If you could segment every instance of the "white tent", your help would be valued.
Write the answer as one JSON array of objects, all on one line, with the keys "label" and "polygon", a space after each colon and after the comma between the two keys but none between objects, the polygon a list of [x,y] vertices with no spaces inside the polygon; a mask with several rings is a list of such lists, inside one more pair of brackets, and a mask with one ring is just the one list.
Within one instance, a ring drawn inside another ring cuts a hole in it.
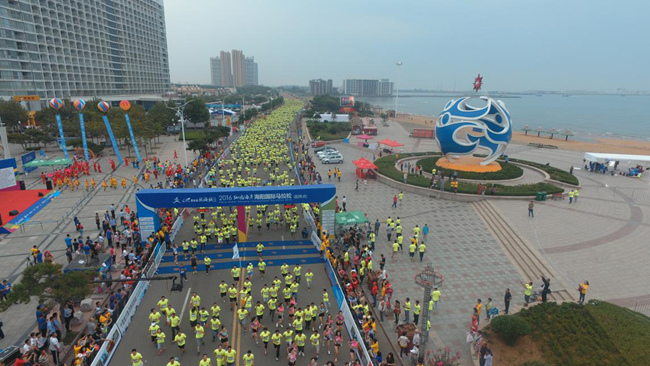
[{"label": "white tent", "polygon": [[595,162],[599,162],[603,163],[606,161],[645,162],[650,162],[650,155],[641,155],[621,154],[599,153],[585,153],[584,158],[589,161]]}]

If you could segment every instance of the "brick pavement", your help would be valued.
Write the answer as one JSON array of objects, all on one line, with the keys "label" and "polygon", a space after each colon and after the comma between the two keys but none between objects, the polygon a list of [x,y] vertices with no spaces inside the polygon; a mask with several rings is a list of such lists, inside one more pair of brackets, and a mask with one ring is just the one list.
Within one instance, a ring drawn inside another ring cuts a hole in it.
[{"label": "brick pavement", "polygon": [[[494,206],[504,215],[517,231],[538,249],[572,287],[585,279],[590,280],[589,298],[598,298],[634,308],[635,301],[650,297],[650,285],[645,280],[650,274],[647,264],[650,259],[646,244],[650,229],[650,191],[647,176],[639,180],[630,178],[590,173],[581,169],[573,172],[581,180],[582,186],[579,202],[569,205],[568,200],[550,201],[536,206],[534,220],[526,217],[526,203],[514,201],[493,201]],[[571,165],[580,168],[584,154],[579,152],[541,149],[523,150],[517,145],[512,145],[514,153],[507,151],[511,157],[546,163],[568,170]],[[621,162],[619,168],[627,169],[627,162]]]},{"label": "brick pavement", "polygon": [[[469,328],[473,307],[479,297],[485,301],[491,296],[496,306],[503,307],[502,296],[506,287],[513,289],[514,303],[523,302],[519,283],[522,279],[516,268],[511,264],[507,256],[486,228],[470,204],[466,203],[431,199],[408,193],[404,195],[403,205],[395,209],[391,209],[392,197],[399,192],[394,189],[375,181],[369,181],[365,190],[361,181],[359,192],[354,191],[356,178],[352,161],[363,156],[372,161],[372,154],[341,144],[336,144],[345,159],[345,164],[336,165],[344,172],[341,182],[331,180],[336,184],[339,201],[346,195],[348,210],[363,210],[373,223],[377,217],[382,222],[376,253],[386,255],[389,277],[395,286],[394,298],[403,302],[407,296],[414,300],[422,297],[423,290],[413,281],[413,276],[425,267],[417,259],[411,262],[406,253],[400,253],[396,260],[390,260],[391,249],[386,239],[384,222],[388,216],[401,218],[405,236],[410,235],[416,224],[422,227],[427,223],[431,228],[428,241],[430,245],[424,261],[432,261],[435,269],[444,275],[445,281],[441,289],[443,295],[440,311],[432,320],[432,327],[444,344],[459,350],[465,359],[469,360],[469,351],[465,344],[465,333]],[[327,169],[334,166],[321,165],[317,160],[318,170],[327,182]]]}]

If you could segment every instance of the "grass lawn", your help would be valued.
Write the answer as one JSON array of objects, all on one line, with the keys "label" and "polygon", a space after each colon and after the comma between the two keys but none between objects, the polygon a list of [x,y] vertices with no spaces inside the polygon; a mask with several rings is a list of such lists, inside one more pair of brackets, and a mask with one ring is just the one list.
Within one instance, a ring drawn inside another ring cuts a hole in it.
[{"label": "grass lawn", "polygon": [[[650,349],[647,345],[650,341],[650,318],[616,305],[595,300],[584,306],[573,303],[564,303],[560,305],[551,302],[524,309],[518,314],[514,315],[526,320],[532,328],[531,338],[535,348],[541,351],[541,361],[553,365],[647,365],[650,358]],[[506,354],[523,346],[528,340],[522,339],[511,348],[495,339],[493,352],[497,357],[501,353]],[[488,338],[491,342],[496,335],[491,334],[488,326]],[[539,356],[531,357],[526,360],[539,359]]]},{"label": "grass lawn", "polygon": [[319,139],[322,141],[326,141],[339,140],[347,137],[351,131],[351,123],[347,122],[308,122],[307,125],[311,138],[315,140]]},{"label": "grass lawn", "polygon": [[[202,139],[206,136],[205,132],[202,130],[186,130],[185,133],[185,139],[189,141],[195,140]],[[179,136],[182,138],[182,135]]]},{"label": "grass lawn", "polygon": [[547,165],[519,159],[512,159],[511,157],[510,161],[517,162],[535,167],[544,171],[549,174],[550,178],[557,181],[573,185],[579,185],[579,181],[577,177],[567,171]]}]

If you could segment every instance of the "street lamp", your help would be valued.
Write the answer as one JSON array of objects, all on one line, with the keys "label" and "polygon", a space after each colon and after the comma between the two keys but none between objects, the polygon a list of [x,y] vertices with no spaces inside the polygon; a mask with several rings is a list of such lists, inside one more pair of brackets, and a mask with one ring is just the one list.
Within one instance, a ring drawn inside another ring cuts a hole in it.
[{"label": "street lamp", "polygon": [[175,113],[179,116],[181,124],[182,132],[183,147],[185,163],[185,167],[188,167],[189,165],[187,154],[187,148],[185,136],[184,123],[184,108],[192,101],[189,101],[184,104],[178,107],[173,108],[168,106],[166,107],[177,112]]},{"label": "street lamp", "polygon": [[397,113],[399,96],[399,89],[398,85],[399,77],[399,70],[403,63],[402,62],[398,62],[396,63],[397,69],[397,75],[395,85],[396,83],[396,93],[395,112],[395,118],[397,117]]}]

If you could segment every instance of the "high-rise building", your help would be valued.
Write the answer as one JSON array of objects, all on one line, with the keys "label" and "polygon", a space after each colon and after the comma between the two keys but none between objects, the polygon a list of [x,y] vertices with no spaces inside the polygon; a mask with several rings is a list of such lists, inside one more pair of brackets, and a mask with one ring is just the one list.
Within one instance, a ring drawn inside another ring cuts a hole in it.
[{"label": "high-rise building", "polygon": [[233,77],[231,63],[231,53],[224,51],[220,51],[220,56],[221,78],[221,83],[223,84],[218,86],[225,86],[227,87],[234,86],[233,81]]},{"label": "high-rise building", "polygon": [[386,79],[376,80],[378,79],[345,79],[343,82],[343,89],[345,94],[364,96],[390,96],[393,92],[393,83]]},{"label": "high-rise building", "polygon": [[228,87],[239,87],[249,85],[258,85],[258,67],[254,60],[254,57],[245,57],[242,50],[232,50],[232,58],[230,52],[220,51],[220,57],[210,58],[211,81],[212,85]]},{"label": "high-rise building", "polygon": [[30,0],[2,0],[0,6],[0,98],[15,95],[38,95],[45,100],[54,97],[62,98],[149,95],[154,94],[161,95],[170,89],[170,80],[163,0],[75,0],[40,1]]},{"label": "high-rise building", "polygon": [[240,87],[244,85],[244,81],[245,57],[242,50],[232,50],[232,60],[233,82],[235,87]]},{"label": "high-rise building", "polygon": [[211,57],[210,60],[211,81],[211,85],[217,86],[221,86],[222,84],[221,73],[221,62],[219,57]]},{"label": "high-rise building", "polygon": [[323,95],[332,93],[332,86],[333,84],[332,79],[322,80],[324,79],[317,79],[313,80],[310,80],[309,84],[310,88],[310,95]]},{"label": "high-rise building", "polygon": [[254,85],[258,85],[258,66],[256,62],[254,62],[254,57],[245,57],[244,76],[245,77],[244,84],[245,86]]}]

